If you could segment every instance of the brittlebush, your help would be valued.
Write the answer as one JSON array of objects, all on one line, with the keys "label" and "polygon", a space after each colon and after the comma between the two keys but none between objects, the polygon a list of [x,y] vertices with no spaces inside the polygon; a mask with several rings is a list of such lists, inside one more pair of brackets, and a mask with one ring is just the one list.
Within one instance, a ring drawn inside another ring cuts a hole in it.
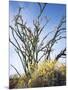
[{"label": "brittlebush", "polygon": [[51,86],[55,86],[66,85],[66,66],[65,65],[60,63],[60,62],[55,61],[57,60],[45,60],[47,61],[43,61],[38,64],[38,67],[36,67],[33,65],[29,66],[31,71],[31,78],[27,77],[24,75],[23,76],[19,78],[15,78],[13,77],[12,81],[9,83],[14,83],[12,84],[13,86],[15,82],[16,84],[14,88],[21,88],[34,87],[38,87]]},{"label": "brittlebush", "polygon": [[65,65],[62,64],[58,62],[57,64],[57,61],[53,60],[47,60],[49,61],[44,61],[38,65],[38,69],[34,72],[32,77],[29,81],[28,83],[29,87],[37,87],[48,86],[52,86],[65,85],[66,83],[66,69]]}]

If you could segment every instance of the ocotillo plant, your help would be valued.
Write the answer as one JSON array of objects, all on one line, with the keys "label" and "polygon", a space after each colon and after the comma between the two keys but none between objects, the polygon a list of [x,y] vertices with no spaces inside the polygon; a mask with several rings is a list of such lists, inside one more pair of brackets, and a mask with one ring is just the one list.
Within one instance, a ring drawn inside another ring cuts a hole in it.
[{"label": "ocotillo plant", "polygon": [[[34,30],[32,32],[32,29],[28,27],[26,23],[24,23],[24,20],[21,14],[21,10],[24,10],[21,8],[19,8],[19,10],[17,14],[14,18],[14,23],[13,27],[11,24],[9,27],[12,32],[12,35],[16,43],[14,43],[11,39],[11,37],[9,40],[11,44],[15,47],[15,51],[16,51],[19,57],[23,67],[24,71],[26,75],[26,76],[31,77],[31,73],[33,73],[35,69],[39,68],[38,67],[38,64],[43,57],[45,57],[45,60],[51,59],[50,54],[51,56],[53,46],[57,43],[58,46],[58,41],[60,41],[62,39],[66,39],[65,32],[66,34],[66,20],[65,16],[62,17],[59,24],[57,25],[56,29],[52,31],[45,35],[43,39],[40,42],[40,36],[43,31],[45,28],[45,27],[49,22],[48,18],[46,17],[45,19],[46,21],[42,27],[41,22],[40,20],[42,15],[42,14],[44,10],[44,8],[45,10],[47,5],[45,2],[42,6],[40,3],[37,3],[38,6],[40,10],[40,12],[36,19],[34,20],[33,21]],[[56,61],[63,56],[65,57],[66,55],[65,50],[66,52],[66,46],[55,58]],[[45,43],[45,41],[48,37],[51,34],[53,33],[53,35],[49,40],[48,38],[48,42]],[[15,69],[19,76],[21,76],[17,69],[12,65],[13,68]],[[41,51],[42,55],[40,57],[39,54]]]}]

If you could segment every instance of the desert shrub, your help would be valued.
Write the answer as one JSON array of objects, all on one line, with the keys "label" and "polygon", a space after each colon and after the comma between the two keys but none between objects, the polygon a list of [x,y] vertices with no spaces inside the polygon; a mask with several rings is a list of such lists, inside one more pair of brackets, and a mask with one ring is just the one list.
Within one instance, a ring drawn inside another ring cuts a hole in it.
[{"label": "desert shrub", "polygon": [[9,87],[10,89],[15,88],[24,88],[28,87],[28,81],[29,79],[25,76],[27,75],[22,75],[21,77],[17,77],[17,75],[15,75],[11,78],[9,78]]},{"label": "desert shrub", "polygon": [[14,76],[11,78],[9,78],[9,87],[10,89],[15,88],[18,82],[19,78]]},{"label": "desert shrub", "polygon": [[25,75],[20,76],[22,77],[17,77],[15,74],[14,77],[10,78],[10,86],[9,84],[10,88],[20,88],[35,87],[39,87],[54,86],[59,86],[66,85],[66,66],[65,65],[53,60],[47,60],[45,61],[44,61],[38,64],[38,68],[36,69],[35,70],[32,74],[31,72],[31,78],[29,78]]},{"label": "desert shrub", "polygon": [[[39,64],[39,66],[38,66],[38,70],[35,71],[35,74],[33,74],[33,77],[29,81],[28,85],[29,85],[29,87],[59,86],[59,85],[65,85],[66,84],[66,67],[65,67],[66,66],[58,62],[58,65],[56,61],[53,61],[51,60],[51,61],[45,61]],[[34,75],[36,76],[34,77]],[[60,66],[59,65],[60,65]],[[59,66],[59,67],[58,67]]]},{"label": "desert shrub", "polygon": [[24,88],[28,87],[28,78],[27,77],[23,75],[23,76],[19,78],[18,82],[15,88]]}]

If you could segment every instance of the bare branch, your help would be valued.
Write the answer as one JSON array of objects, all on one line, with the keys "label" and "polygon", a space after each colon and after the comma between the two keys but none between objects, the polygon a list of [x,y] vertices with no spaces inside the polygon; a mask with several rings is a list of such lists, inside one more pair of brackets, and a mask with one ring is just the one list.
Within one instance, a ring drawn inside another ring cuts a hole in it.
[{"label": "bare branch", "polygon": [[10,43],[16,48],[19,50],[19,48],[12,42],[10,38],[9,39]]},{"label": "bare branch", "polygon": [[16,66],[11,65],[15,70],[20,77],[21,77],[20,73],[18,71],[15,67]]},{"label": "bare branch", "polygon": [[49,21],[50,20],[46,19],[46,22],[43,26],[39,31],[38,35],[40,35],[43,30],[48,23]]},{"label": "bare branch", "polygon": [[[24,57],[22,60],[22,56],[21,58],[20,54],[18,50],[15,50],[17,53],[19,57],[22,64],[22,66],[24,69],[25,75],[26,73],[26,66],[27,66],[28,68],[27,63],[28,62],[24,61]],[[27,65],[25,65],[23,64],[25,64]]]},{"label": "bare branch", "polygon": [[66,56],[66,52],[65,54],[66,48],[65,48],[56,56],[55,60],[59,60],[58,59],[62,57],[60,56]]},{"label": "bare branch", "polygon": [[41,8],[41,4],[39,2],[38,4],[40,8],[40,13],[38,17],[38,20],[40,18],[45,8],[47,3],[44,4],[43,8]]}]

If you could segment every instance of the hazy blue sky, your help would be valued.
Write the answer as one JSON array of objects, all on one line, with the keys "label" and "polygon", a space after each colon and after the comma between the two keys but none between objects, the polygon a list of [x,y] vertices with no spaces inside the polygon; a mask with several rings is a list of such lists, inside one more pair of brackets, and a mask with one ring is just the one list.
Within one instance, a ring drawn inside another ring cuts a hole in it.
[{"label": "hazy blue sky", "polygon": [[[9,16],[10,14],[9,19],[10,24],[12,24],[13,17],[17,14],[19,6],[20,7],[24,7],[24,11],[23,9],[21,13],[25,22],[26,21],[27,21],[27,25],[32,28],[33,28],[33,20],[38,16],[39,12],[39,8],[37,4],[38,3],[23,2],[19,2],[21,1],[17,2],[19,1],[10,1],[9,4]],[[45,29],[42,34],[41,37],[42,38],[46,33],[51,31],[52,30],[58,25],[60,20],[62,16],[66,15],[66,6],[63,4],[47,4],[45,9],[42,15],[42,17],[47,16],[50,20],[46,27],[45,28]],[[12,64],[21,72],[23,72],[23,67],[22,69],[21,62],[19,60],[19,58],[14,50],[14,48],[10,43],[10,64]],[[57,54],[55,53],[59,53],[60,50],[65,47],[65,41],[61,41],[58,43],[58,47],[57,45],[55,46],[56,50],[53,54],[54,56],[53,57]],[[15,74],[16,73],[14,69],[11,67],[10,68],[10,74]],[[44,18],[42,22],[41,21],[42,25],[46,22]]]}]

